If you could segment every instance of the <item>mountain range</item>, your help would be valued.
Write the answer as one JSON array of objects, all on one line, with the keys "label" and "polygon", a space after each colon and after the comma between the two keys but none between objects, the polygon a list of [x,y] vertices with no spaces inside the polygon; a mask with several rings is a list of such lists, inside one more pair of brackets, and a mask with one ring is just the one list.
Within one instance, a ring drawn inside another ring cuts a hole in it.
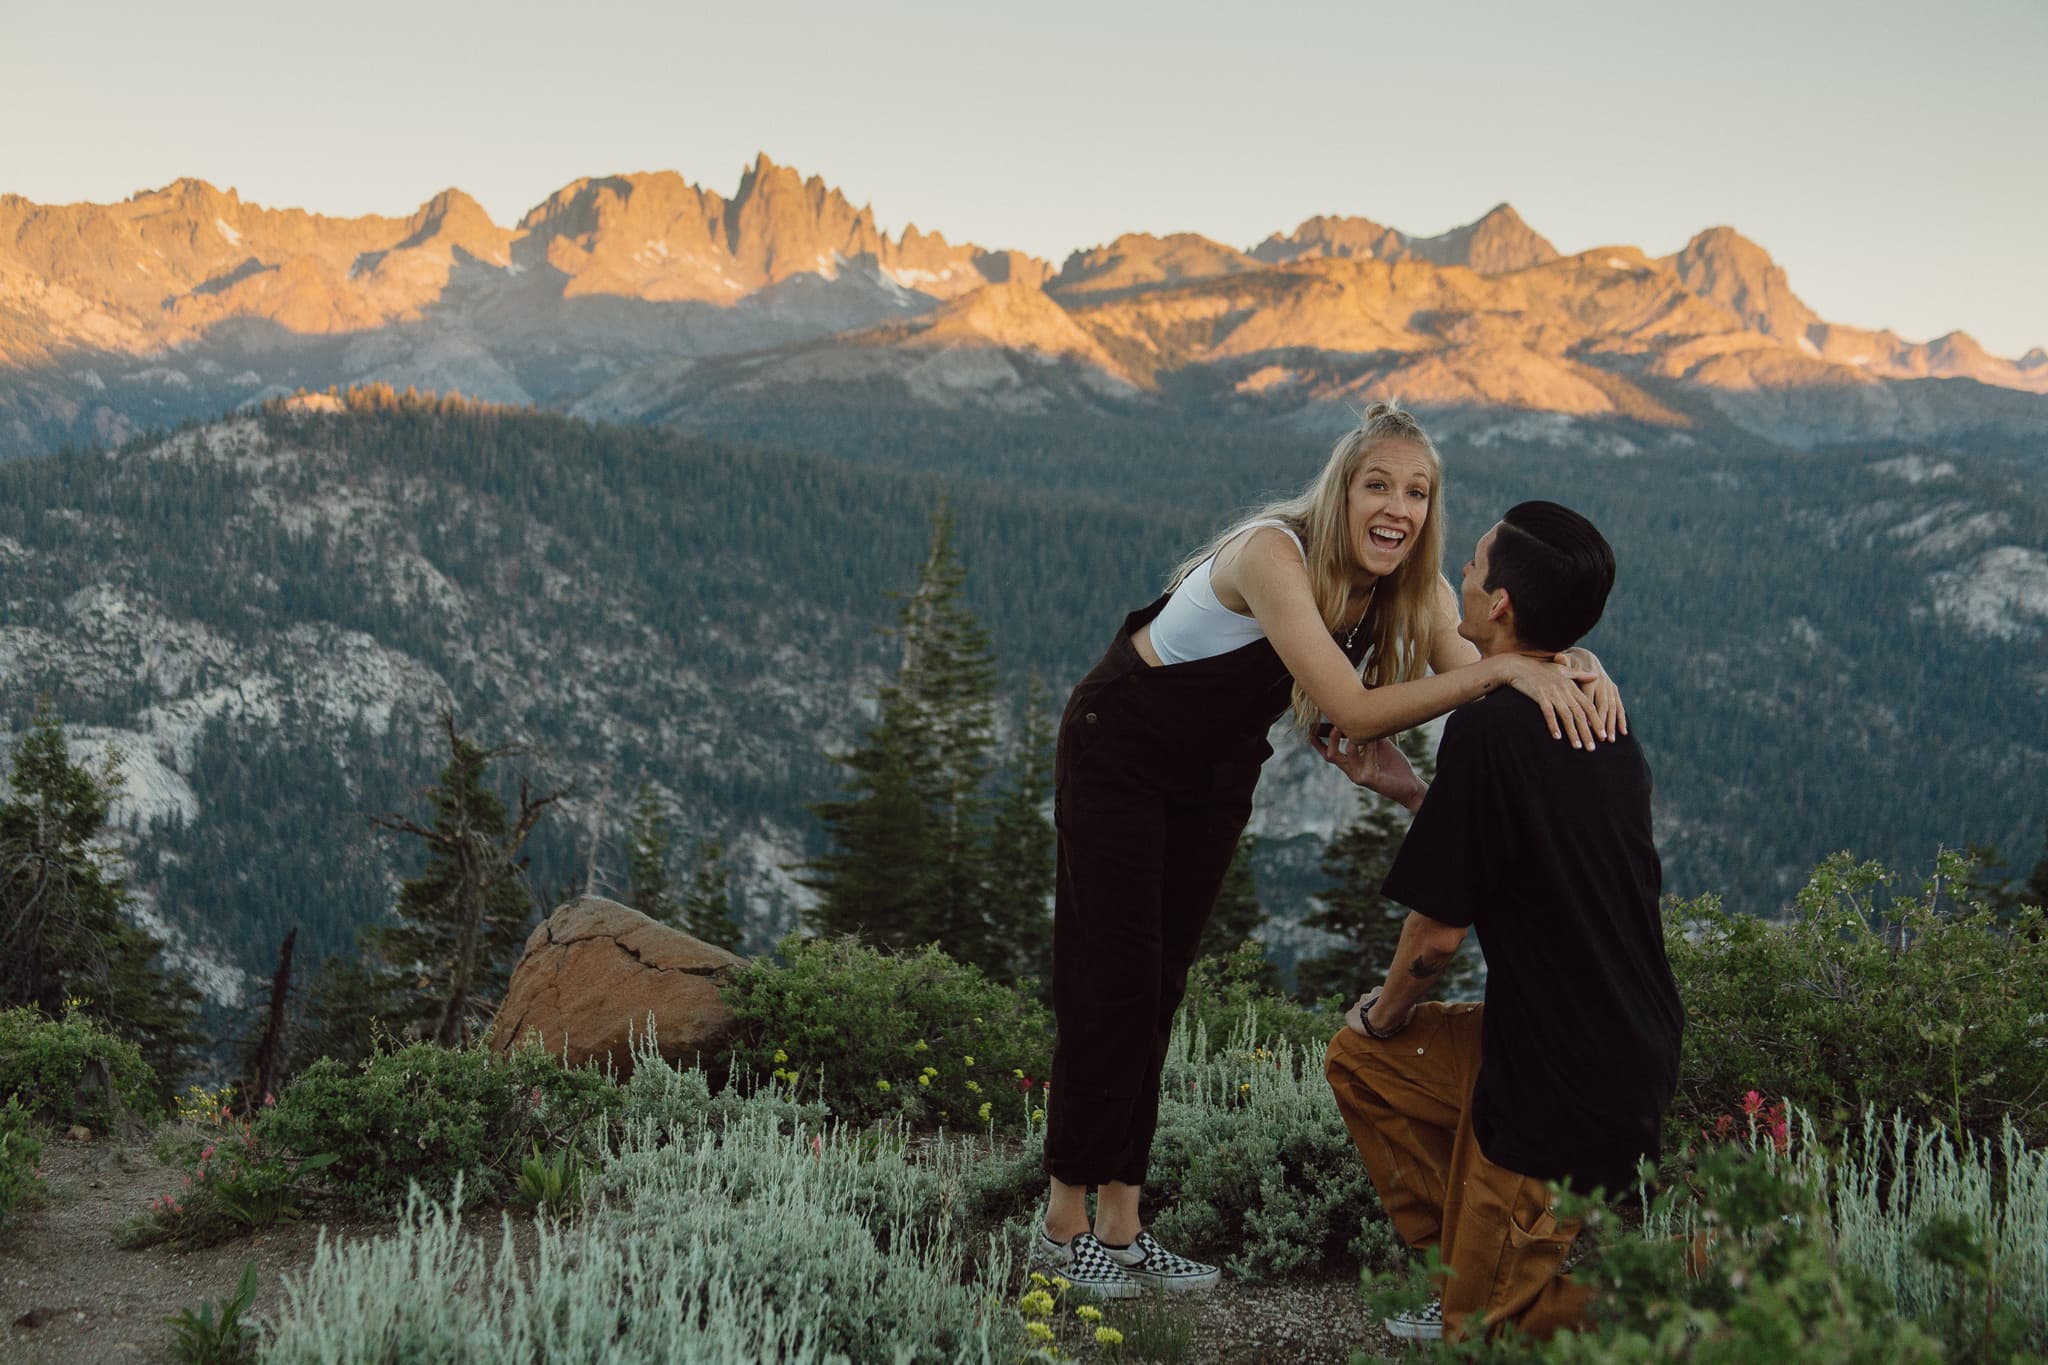
[{"label": "mountain range", "polygon": [[1959,331],[1926,343],[1824,321],[1804,304],[1766,251],[1728,227],[1709,228],[1668,257],[1618,245],[1565,256],[1506,204],[1441,236],[1417,237],[1362,217],[1316,217],[1243,250],[1193,234],[1130,234],[1051,263],[909,227],[892,236],[836,188],[759,156],[728,198],[669,171],[587,178],[567,184],[506,229],[459,189],[443,190],[408,217],[336,218],[251,204],[192,178],[109,205],[44,205],[0,195],[0,455],[121,441],[142,430],[301,390],[374,381],[604,417],[677,420],[794,385],[851,384],[908,404],[1015,412],[1097,407],[1240,415],[1321,430],[1368,394],[1398,393],[1417,408],[1638,419],[1678,430],[1716,419],[1796,447],[1977,429],[2031,437],[2048,429],[2048,350],[2000,359]]}]

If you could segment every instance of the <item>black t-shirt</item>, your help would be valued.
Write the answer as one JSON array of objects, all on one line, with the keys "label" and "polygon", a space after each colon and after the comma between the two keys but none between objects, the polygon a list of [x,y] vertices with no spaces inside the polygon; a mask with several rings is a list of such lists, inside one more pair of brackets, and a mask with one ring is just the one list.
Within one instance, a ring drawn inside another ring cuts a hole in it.
[{"label": "black t-shirt", "polygon": [[1383,886],[1385,896],[1446,925],[1475,927],[1487,965],[1482,1061],[1474,1098],[1474,1135],[1490,1161],[1522,1174],[1618,1193],[1634,1188],[1636,1162],[1658,1152],[1661,1120],[1676,1085],[1683,1012],[1664,950],[1659,904],[1661,865],[1651,836],[1649,767],[1633,737],[1598,745],[1590,754],[1550,735],[1535,702],[1505,688],[1452,714],[1445,724],[1434,780]]}]

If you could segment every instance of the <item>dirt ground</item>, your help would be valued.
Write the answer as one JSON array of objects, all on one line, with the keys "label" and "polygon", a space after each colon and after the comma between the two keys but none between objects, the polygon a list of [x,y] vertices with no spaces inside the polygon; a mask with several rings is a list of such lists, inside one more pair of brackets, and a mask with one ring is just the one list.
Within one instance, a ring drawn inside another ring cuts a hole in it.
[{"label": "dirt ground", "polygon": [[[250,1316],[269,1314],[280,1302],[280,1275],[310,1266],[320,1229],[316,1217],[207,1250],[118,1249],[115,1234],[156,1196],[179,1190],[184,1173],[157,1160],[145,1144],[103,1139],[84,1143],[57,1138],[47,1142],[43,1155],[44,1199],[0,1233],[0,1361],[61,1365],[172,1361],[170,1314],[232,1294],[246,1261],[255,1261],[260,1285]],[[1372,1322],[1354,1295],[1355,1281],[1345,1278],[1254,1286],[1231,1283],[1172,1307],[1192,1319],[1185,1365],[1341,1365],[1355,1348],[1398,1360],[1401,1349]],[[357,1222],[332,1226],[331,1234],[352,1239],[387,1231],[388,1223]],[[495,1241],[498,1219],[491,1213],[473,1222]]]}]

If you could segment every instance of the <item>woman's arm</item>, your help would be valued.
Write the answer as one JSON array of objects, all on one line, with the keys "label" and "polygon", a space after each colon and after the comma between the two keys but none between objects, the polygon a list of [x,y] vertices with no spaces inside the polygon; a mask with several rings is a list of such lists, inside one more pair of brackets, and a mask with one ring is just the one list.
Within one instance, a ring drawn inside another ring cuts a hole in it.
[{"label": "woman's arm", "polygon": [[1324,714],[1349,737],[1360,741],[1384,737],[1409,729],[1483,696],[1504,684],[1516,685],[1537,700],[1554,737],[1570,737],[1575,748],[1593,743],[1592,714],[1572,672],[1560,665],[1508,654],[1480,660],[1444,673],[1371,689],[1363,687],[1352,664],[1331,638],[1316,607],[1305,567],[1292,541],[1275,528],[1254,531],[1227,563],[1221,555],[1212,581],[1225,605],[1231,605],[1225,593],[1241,596],[1286,667]]}]

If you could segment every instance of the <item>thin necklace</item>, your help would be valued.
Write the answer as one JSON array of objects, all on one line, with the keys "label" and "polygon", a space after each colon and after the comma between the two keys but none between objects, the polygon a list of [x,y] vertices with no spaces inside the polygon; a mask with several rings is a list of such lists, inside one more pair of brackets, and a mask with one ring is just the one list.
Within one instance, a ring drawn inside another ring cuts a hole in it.
[{"label": "thin necklace", "polygon": [[1352,624],[1345,640],[1345,649],[1348,654],[1355,644],[1355,638],[1365,616],[1369,613],[1373,588],[1369,587],[1366,591],[1367,604],[1365,609],[1361,611],[1357,619]]}]

